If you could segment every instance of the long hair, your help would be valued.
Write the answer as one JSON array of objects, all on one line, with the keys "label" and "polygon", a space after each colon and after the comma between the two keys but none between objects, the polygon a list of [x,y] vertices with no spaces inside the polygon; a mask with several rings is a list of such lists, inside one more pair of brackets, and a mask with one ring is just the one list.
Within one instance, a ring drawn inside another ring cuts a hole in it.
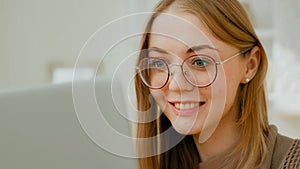
[{"label": "long hair", "polygon": [[[149,43],[149,38],[152,24],[157,16],[173,4],[176,4],[176,8],[180,8],[197,16],[200,20],[216,38],[241,50],[247,49],[254,46],[259,46],[261,57],[257,73],[249,83],[245,84],[240,84],[237,97],[240,110],[237,116],[236,124],[242,128],[242,138],[235,151],[241,151],[241,156],[237,168],[248,169],[259,168],[263,163],[266,157],[267,151],[267,137],[269,129],[267,114],[267,108],[264,83],[268,65],[266,54],[262,45],[257,36],[246,12],[240,3],[236,0],[161,0],[154,10],[154,14],[149,19],[146,29],[141,42],[141,50],[147,50]],[[200,157],[194,142],[192,136],[186,136],[181,142],[166,152],[161,154],[149,157],[139,158],[140,169],[157,169],[170,168],[174,169],[185,168],[198,168],[198,165]],[[138,123],[137,130],[137,138],[147,138],[157,136],[171,126],[169,121],[163,114],[152,122],[146,123]],[[137,107],[139,112],[138,116],[142,117],[141,113],[148,110],[150,107],[155,106],[155,102],[150,102],[153,100],[148,87],[143,84],[140,77],[136,74],[135,79],[135,84],[137,100]],[[164,140],[158,140],[154,144],[148,145],[137,143],[138,152],[147,152],[154,151]],[[138,61],[147,56],[141,52]],[[158,112],[151,112],[155,114]]]}]

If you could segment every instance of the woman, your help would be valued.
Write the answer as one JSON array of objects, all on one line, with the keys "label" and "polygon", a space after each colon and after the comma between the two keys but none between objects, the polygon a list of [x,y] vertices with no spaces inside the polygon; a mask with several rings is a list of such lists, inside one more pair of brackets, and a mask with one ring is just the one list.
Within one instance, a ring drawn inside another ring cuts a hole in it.
[{"label": "woman", "polygon": [[[277,134],[277,128],[268,124],[264,82],[267,69],[267,58],[264,50],[257,37],[246,13],[237,0],[162,0],[157,6],[147,25],[142,41],[141,51],[137,65],[137,75],[135,80],[139,121],[137,135],[138,139],[137,146],[140,157],[139,162],[141,169],[182,169],[201,168],[205,169],[232,168],[252,169],[257,168],[300,168],[300,142]],[[145,141],[148,137],[151,141]]]}]

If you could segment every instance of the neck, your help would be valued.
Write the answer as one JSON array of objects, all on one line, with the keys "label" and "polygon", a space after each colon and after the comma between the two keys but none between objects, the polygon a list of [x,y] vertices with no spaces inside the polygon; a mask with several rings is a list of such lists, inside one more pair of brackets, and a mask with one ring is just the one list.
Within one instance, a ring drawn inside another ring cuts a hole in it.
[{"label": "neck", "polygon": [[199,135],[200,134],[194,135],[194,140],[201,158],[201,161],[206,161],[216,156],[224,154],[229,151],[234,149],[238,142],[241,134],[241,128],[239,128],[236,124],[236,115],[235,111],[231,111],[231,112],[224,116],[221,120],[217,128],[209,139],[203,143],[198,143]]}]

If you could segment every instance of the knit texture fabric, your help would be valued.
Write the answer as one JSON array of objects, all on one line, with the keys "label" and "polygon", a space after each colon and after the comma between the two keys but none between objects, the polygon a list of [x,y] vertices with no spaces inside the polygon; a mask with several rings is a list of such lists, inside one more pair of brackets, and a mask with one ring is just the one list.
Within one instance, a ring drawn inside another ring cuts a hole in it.
[{"label": "knit texture fabric", "polygon": [[292,146],[289,150],[287,155],[283,163],[282,164],[281,169],[300,169],[300,140],[295,140]]}]

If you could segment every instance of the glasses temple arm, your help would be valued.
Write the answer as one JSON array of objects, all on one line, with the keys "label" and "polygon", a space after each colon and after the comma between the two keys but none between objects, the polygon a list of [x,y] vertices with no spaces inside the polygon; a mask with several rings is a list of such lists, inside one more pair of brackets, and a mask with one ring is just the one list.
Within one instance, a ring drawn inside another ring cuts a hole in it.
[{"label": "glasses temple arm", "polygon": [[236,57],[247,52],[251,49],[252,49],[252,47],[241,51],[226,59],[224,61],[216,62],[217,65],[221,65],[230,60],[231,60]]}]

